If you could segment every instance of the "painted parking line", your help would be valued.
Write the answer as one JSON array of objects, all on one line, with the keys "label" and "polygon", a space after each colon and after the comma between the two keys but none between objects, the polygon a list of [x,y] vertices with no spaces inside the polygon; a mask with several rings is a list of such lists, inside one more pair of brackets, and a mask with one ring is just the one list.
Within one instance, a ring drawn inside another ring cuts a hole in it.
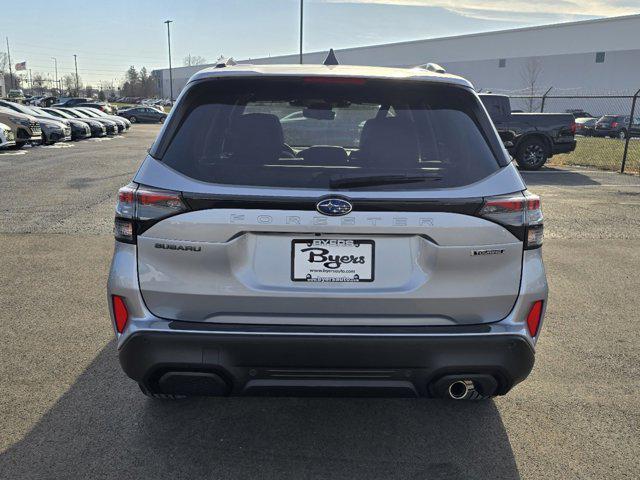
[{"label": "painted parking line", "polygon": [[0,152],[0,157],[7,156],[14,156],[25,155],[27,152],[23,150],[18,150],[20,151],[12,151]]}]

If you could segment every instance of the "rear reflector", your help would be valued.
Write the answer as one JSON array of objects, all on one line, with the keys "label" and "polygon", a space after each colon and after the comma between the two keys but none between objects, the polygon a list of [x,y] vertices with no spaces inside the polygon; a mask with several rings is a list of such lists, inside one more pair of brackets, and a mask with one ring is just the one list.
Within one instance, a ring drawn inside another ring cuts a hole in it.
[{"label": "rear reflector", "polygon": [[534,337],[537,335],[541,319],[542,311],[543,301],[539,300],[534,303],[527,317],[527,324],[530,335]]},{"label": "rear reflector", "polygon": [[116,329],[118,333],[122,333],[126,325],[128,318],[128,314],[125,303],[123,298],[119,296],[113,295],[112,297],[113,311],[116,325]]}]

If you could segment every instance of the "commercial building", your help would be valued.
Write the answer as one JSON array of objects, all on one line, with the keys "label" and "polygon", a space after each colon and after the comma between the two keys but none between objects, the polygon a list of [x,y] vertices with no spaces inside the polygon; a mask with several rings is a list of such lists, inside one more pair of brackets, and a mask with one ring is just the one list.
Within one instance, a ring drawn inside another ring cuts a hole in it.
[{"label": "commercial building", "polygon": [[[392,66],[410,67],[430,62],[441,64],[449,72],[465,76],[479,89],[497,92],[523,93],[533,91],[542,93],[552,86],[555,93],[576,94],[601,93],[633,93],[640,88],[640,45],[637,40],[640,30],[640,15],[633,15],[447,37],[335,50],[341,64]],[[173,89],[175,98],[194,72],[211,65],[173,68]],[[283,56],[253,59],[239,63],[267,64],[300,62],[297,54]],[[154,72],[164,97],[169,97],[169,71],[165,69]],[[322,63],[327,51],[306,53],[303,58],[304,63]]]}]

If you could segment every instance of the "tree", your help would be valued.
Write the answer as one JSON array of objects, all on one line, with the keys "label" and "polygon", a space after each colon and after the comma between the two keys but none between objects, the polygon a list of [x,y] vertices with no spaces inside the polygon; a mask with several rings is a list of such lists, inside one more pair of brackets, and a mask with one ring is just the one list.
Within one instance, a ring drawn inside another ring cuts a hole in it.
[{"label": "tree", "polygon": [[542,65],[540,59],[536,57],[532,57],[527,60],[521,71],[521,77],[526,86],[529,94],[528,105],[529,113],[539,108],[534,97],[539,78],[542,72]]},{"label": "tree", "polygon": [[184,57],[183,61],[183,65],[186,66],[194,66],[203,65],[207,63],[207,59],[205,57],[199,56],[192,56],[190,53],[188,56]]},{"label": "tree", "polygon": [[104,91],[102,90],[101,89],[98,93],[98,100],[101,101],[105,101],[106,97]]},{"label": "tree", "polygon": [[45,79],[40,73],[36,73],[32,75],[31,79],[31,83],[32,89],[38,93],[38,94],[42,94],[44,92],[45,86]]},{"label": "tree", "polygon": [[147,98],[155,96],[157,92],[156,82],[154,78],[150,76],[146,67],[142,67],[138,73],[134,66],[131,66],[127,71],[125,75],[126,79],[122,86],[121,91],[122,95],[128,97],[147,97]]},{"label": "tree", "polygon": [[85,96],[91,98],[93,97],[94,91],[93,87],[91,85],[87,85],[85,88]]},{"label": "tree", "polygon": [[82,81],[80,77],[77,78],[77,82],[78,88],[76,88],[76,78],[75,74],[68,73],[62,77],[62,85],[67,94],[71,96],[79,96],[79,89],[82,88]]},{"label": "tree", "polygon": [[7,91],[12,88],[20,88],[22,80],[20,76],[13,72],[10,75],[9,70],[9,63],[8,56],[5,52],[0,52],[0,75],[3,75],[5,87]]}]

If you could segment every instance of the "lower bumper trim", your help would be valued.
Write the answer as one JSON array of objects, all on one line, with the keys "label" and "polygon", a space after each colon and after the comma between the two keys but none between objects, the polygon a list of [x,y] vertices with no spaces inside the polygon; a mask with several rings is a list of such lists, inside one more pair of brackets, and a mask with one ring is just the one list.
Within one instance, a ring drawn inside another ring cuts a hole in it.
[{"label": "lower bumper trim", "polygon": [[[140,331],[133,334],[122,346],[119,353],[120,362],[127,375],[143,385],[151,392],[180,394],[184,381],[196,389],[181,393],[216,395],[266,395],[323,396],[327,395],[406,396],[432,396],[429,385],[446,375],[491,375],[497,382],[496,394],[504,394],[529,375],[534,363],[534,353],[529,341],[517,335],[451,335],[434,337],[382,336],[277,335],[175,332],[150,332]],[[211,384],[211,374],[223,380],[227,388],[203,388],[192,375],[204,374],[204,384]]]}]

